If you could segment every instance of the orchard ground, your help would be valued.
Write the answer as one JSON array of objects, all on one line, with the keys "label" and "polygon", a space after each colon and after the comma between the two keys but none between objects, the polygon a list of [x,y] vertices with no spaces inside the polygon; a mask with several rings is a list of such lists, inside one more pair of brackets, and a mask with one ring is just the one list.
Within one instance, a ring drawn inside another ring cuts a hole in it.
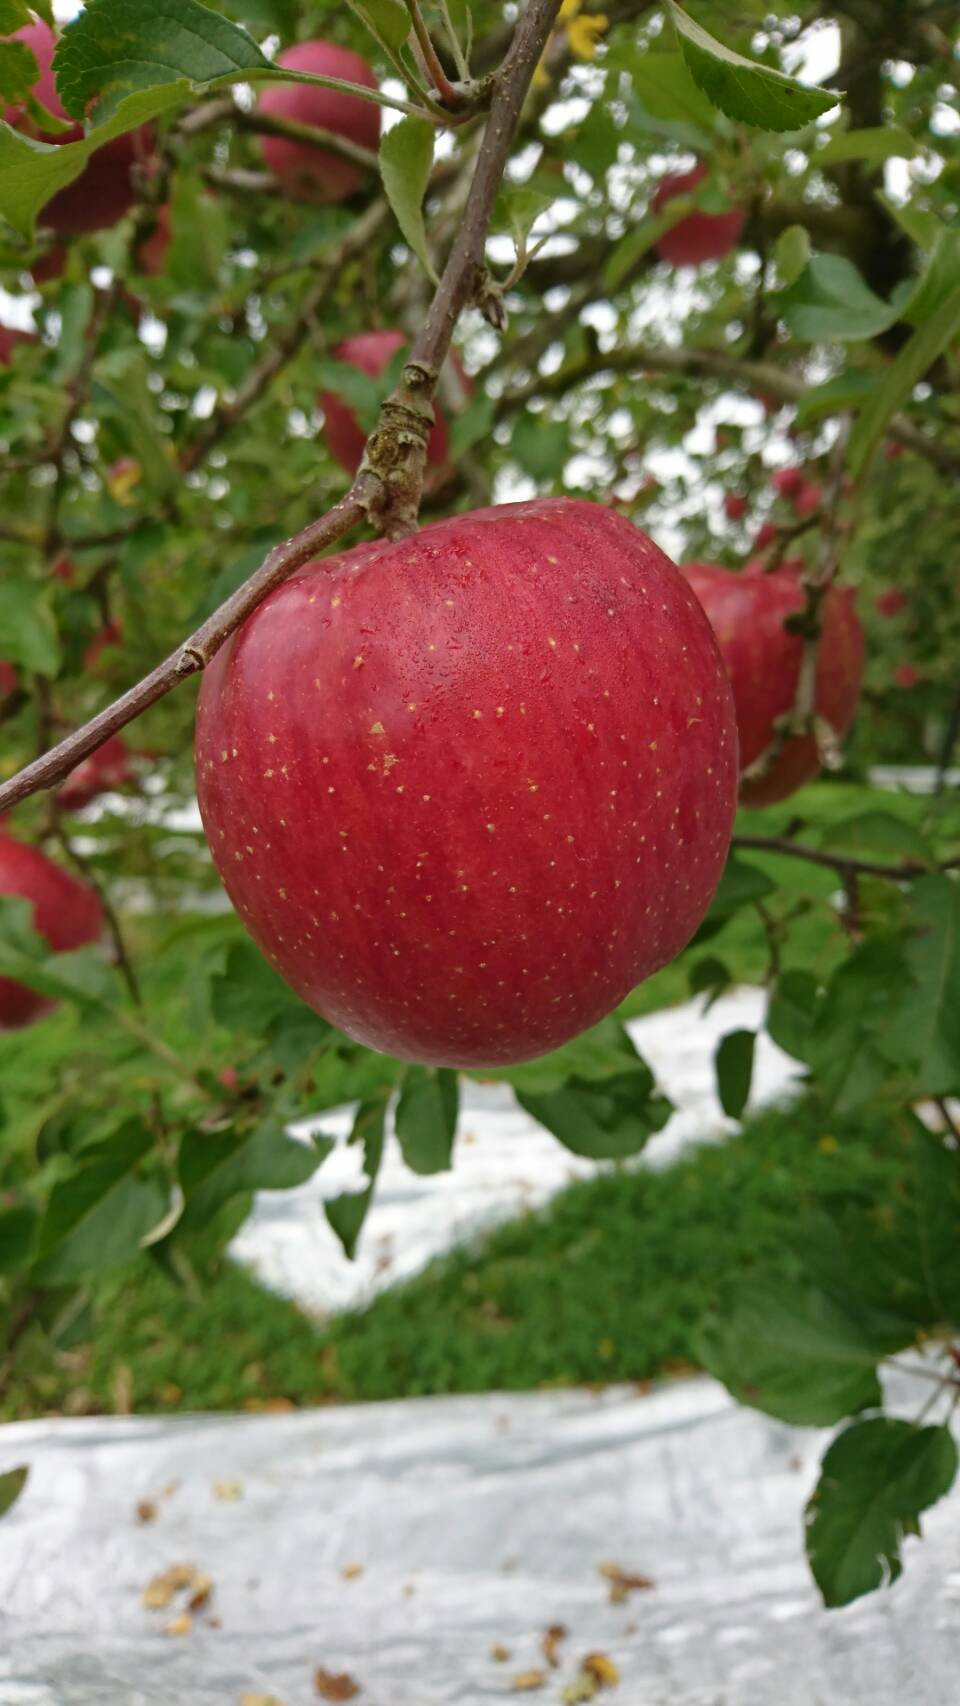
[{"label": "orchard ground", "polygon": [[[720,1146],[703,1146],[663,1171],[618,1167],[562,1192],[547,1208],[499,1228],[472,1246],[433,1263],[423,1274],[384,1293],[365,1310],[321,1323],[265,1289],[229,1261],[197,1292],[186,1292],[152,1261],[97,1288],[94,1331],[80,1321],[71,1345],[53,1358],[42,1339],[26,1337],[0,1395],[0,1419],[11,1420],[47,1413],[268,1409],[350,1400],[670,1377],[697,1367],[697,1322],[724,1281],[756,1264],[789,1267],[782,1231],[804,1200],[838,1187],[878,1187],[895,1175],[893,1121],[884,1107],[842,1122],[823,1115],[812,1097],[749,1119],[741,1135]],[[751,852],[750,861],[770,871],[789,863],[790,885],[765,917],[743,910],[701,951],[694,949],[634,992],[620,1011],[633,1018],[688,999],[691,968],[708,953],[723,960],[736,983],[762,983],[778,946],[779,913],[794,912],[786,955],[826,976],[843,957],[845,937],[835,904],[837,876],[812,864]],[[819,781],[781,807],[740,813],[738,832],[777,835],[801,817],[807,842],[876,807],[877,791],[854,784]],[[884,809],[937,839],[956,832],[960,806],[955,793],[939,797],[885,793]],[[0,1038],[0,1068],[12,1044]]]}]

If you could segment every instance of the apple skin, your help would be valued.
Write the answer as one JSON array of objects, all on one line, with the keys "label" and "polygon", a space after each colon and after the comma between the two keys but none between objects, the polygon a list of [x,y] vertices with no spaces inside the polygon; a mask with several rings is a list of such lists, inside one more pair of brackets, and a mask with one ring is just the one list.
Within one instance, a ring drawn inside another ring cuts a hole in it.
[{"label": "apple skin", "polygon": [[723,664],[703,611],[668,557],[624,517],[600,505],[569,499],[541,499],[457,516],[396,542],[368,544],[300,570],[265,600],[204,671],[197,717],[197,786],[207,839],[233,904],[268,959],[306,1002],[367,1046],[429,1065],[507,1065],[554,1049],[608,1013],[637,983],[677,955],[704,916],[724,865],[736,803],[737,749],[733,702]]},{"label": "apple skin", "polygon": [[[52,862],[41,850],[16,839],[5,830],[0,830],[0,896],[20,896],[32,902],[35,928],[56,952],[73,949],[97,940],[102,932],[103,918],[100,900],[95,891]],[[57,1004],[15,980],[0,978],[0,1031],[20,1029]]]},{"label": "apple skin", "polygon": [[803,469],[799,467],[786,467],[777,470],[771,475],[770,484],[773,490],[783,497],[789,499],[793,499],[797,496],[807,483]]},{"label": "apple skin", "polygon": [[[686,216],[656,241],[655,248],[660,258],[676,266],[690,265],[694,266],[723,258],[735,248],[741,236],[746,220],[745,211],[734,208],[722,214],[713,214],[697,211]],[[709,174],[707,166],[700,165],[688,172],[668,175],[661,180],[652,199],[652,211],[659,214],[673,198],[691,193]]]},{"label": "apple skin", "polygon": [[[380,111],[376,104],[339,91],[305,84],[290,83],[268,85],[258,99],[259,110],[266,115],[319,127],[376,152],[380,140]],[[323,205],[344,201],[364,183],[366,175],[362,168],[335,153],[267,134],[259,139],[265,165],[289,195]],[[367,62],[352,51],[331,42],[316,40],[299,43],[278,54],[276,64],[290,69],[338,78],[373,89],[379,88],[376,76]]]},{"label": "apple skin", "polygon": [[58,801],[64,809],[73,810],[82,808],[107,791],[114,791],[134,781],[129,749],[120,734],[111,737],[79,764],[68,776],[58,791]]},{"label": "apple skin", "polygon": [[[359,467],[366,441],[366,435],[358,424],[354,411],[340,398],[331,393],[322,392],[319,399],[325,415],[324,436],[329,452],[350,475]],[[399,329],[383,329],[359,333],[344,340],[333,352],[334,359],[354,366],[375,379],[382,373],[396,353],[411,340]],[[449,435],[446,418],[441,407],[434,403],[435,421],[427,442],[427,463],[430,468],[444,470],[449,467]],[[472,394],[473,385],[454,350],[449,358],[467,397]]]},{"label": "apple skin", "polygon": [[[744,771],[766,751],[774,737],[774,720],[791,709],[796,698],[804,641],[784,628],[785,617],[804,606],[800,571],[788,564],[770,573],[741,574],[710,564],[689,564],[681,571],[699,598],[711,622],[731,678],[739,734],[741,767]],[[841,738],[848,732],[857,710],[864,664],[863,634],[849,589],[833,588],[827,595],[816,677],[815,708]],[[740,798],[745,805],[767,805],[786,798],[817,774],[821,766],[812,734],[789,739],[765,777],[741,783]]]},{"label": "apple skin", "polygon": [[728,520],[735,522],[739,521],[747,514],[748,504],[746,498],[739,494],[729,493],[724,497],[724,512]]},{"label": "apple skin", "polygon": [[760,526],[753,542],[755,550],[763,552],[775,543],[779,535],[779,530],[773,522],[766,520]]},{"label": "apple skin", "polygon": [[804,482],[792,497],[792,505],[794,512],[798,519],[808,519],[817,513],[823,502],[823,490],[821,486],[812,482]]},{"label": "apple skin", "polygon": [[[152,147],[152,131],[148,125],[116,137],[92,154],[83,172],[55,195],[41,210],[40,222],[61,233],[82,234],[112,227],[128,212],[136,197],[131,173],[136,162],[147,159]],[[37,22],[21,28],[12,39],[25,43],[36,57],[40,73],[32,92],[55,116],[69,121],[57,91],[52,62],[59,38],[45,23]],[[35,134],[35,127],[21,106],[8,107],[3,115],[7,123],[27,134]],[[57,145],[80,140],[84,126],[73,122],[69,131],[41,136],[41,140]]]}]

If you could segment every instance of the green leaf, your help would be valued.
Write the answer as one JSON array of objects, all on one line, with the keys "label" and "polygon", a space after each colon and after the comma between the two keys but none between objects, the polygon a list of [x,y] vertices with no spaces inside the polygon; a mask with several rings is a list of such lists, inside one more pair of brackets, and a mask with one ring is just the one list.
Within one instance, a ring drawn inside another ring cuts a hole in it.
[{"label": "green leaf", "polygon": [[917,1089],[927,1095],[947,1096],[960,1090],[960,884],[945,875],[932,875],[917,882],[911,892],[909,910],[911,933],[905,954],[912,987],[902,993],[902,1004],[893,1020],[893,1027],[904,1053],[917,1062]]},{"label": "green leaf", "polygon": [[427,1175],[450,1168],[459,1102],[457,1073],[447,1069],[432,1069],[414,1065],[409,1067],[403,1078],[395,1119],[397,1136],[407,1166],[416,1174]]},{"label": "green leaf", "polygon": [[764,898],[775,890],[775,884],[761,869],[731,854],[726,865],[706,918],[693,939],[694,946],[709,941],[743,907]]},{"label": "green leaf", "polygon": [[388,393],[382,376],[372,377],[351,364],[323,357],[316,365],[315,370],[319,384],[323,390],[345,401],[357,415],[358,423],[368,434],[376,425],[381,403]]},{"label": "green leaf", "polygon": [[639,98],[644,114],[671,127],[681,120],[693,139],[708,139],[716,124],[716,112],[714,104],[701,90],[691,73],[684,55],[680,52],[656,51],[641,51],[631,60],[630,71],[632,90]]},{"label": "green leaf", "polygon": [[815,974],[805,969],[793,968],[783,972],[777,980],[771,998],[767,1018],[767,1030],[773,1041],[790,1056],[806,1064],[809,1058],[811,1032],[819,995],[819,986]]},{"label": "green leaf", "polygon": [[839,1113],[851,1111],[892,1087],[903,1074],[903,1051],[895,1035],[904,989],[911,986],[902,943],[880,939],[863,943],[833,974],[811,1030],[808,1060],[815,1073],[818,1091],[827,1107]]},{"label": "green leaf", "polygon": [[620,1159],[639,1153],[653,1134],[662,1129],[670,1114],[672,1105],[656,1093],[653,1075],[642,1062],[639,1069],[593,1081],[572,1077],[558,1090],[537,1093],[516,1089],[518,1103],[573,1153],[593,1159]]},{"label": "green leaf", "polygon": [[454,463],[466,451],[490,433],[494,422],[495,412],[494,400],[486,394],[478,394],[470,403],[466,409],[453,420],[450,430],[450,445],[451,458]]},{"label": "green leaf", "polygon": [[794,417],[797,427],[804,426],[824,416],[835,415],[860,406],[877,388],[878,380],[876,375],[855,370],[848,370],[806,391],[796,404]]},{"label": "green leaf", "polygon": [[162,8],[129,4],[129,0],[90,0],[79,17],[65,27],[53,61],[58,89],[66,113],[78,120],[91,114],[97,130],[121,111],[132,95],[184,82],[186,93],[236,80],[242,74],[270,70],[270,63],[247,32],[196,0],[167,0]]},{"label": "green leaf", "polygon": [[6,1514],[18,1500],[26,1485],[29,1474],[29,1466],[19,1466],[0,1475],[0,1517]]},{"label": "green leaf", "polygon": [[921,326],[937,312],[943,303],[955,290],[960,272],[960,231],[943,229],[932,248],[927,265],[903,303],[901,318],[912,325]]},{"label": "green leaf", "polygon": [[723,1294],[703,1324],[698,1347],[706,1369],[725,1384],[735,1399],[797,1425],[827,1425],[880,1402],[881,1393],[876,1374],[876,1362],[911,1341],[911,1329],[877,1315],[865,1322],[817,1286],[761,1271]]},{"label": "green leaf", "polygon": [[435,134],[433,124],[413,116],[407,116],[383,135],[379,153],[380,170],[385,192],[406,242],[417,256],[430,279],[438,282],[428,251],[422,204],[432,165]]},{"label": "green leaf", "polygon": [[400,0],[349,0],[354,8],[368,25],[374,35],[395,51],[404,46],[409,36],[411,25],[410,14]]},{"label": "green leaf", "polygon": [[31,23],[31,12],[24,0],[0,0],[0,35],[5,36],[11,35],[22,27]]},{"label": "green leaf", "polygon": [[881,127],[872,127],[841,132],[830,137],[826,144],[815,153],[813,158],[816,165],[835,164],[850,161],[862,161],[876,166],[892,158],[916,158],[921,152],[919,143],[902,127],[892,124]]},{"label": "green leaf", "polygon": [[848,461],[855,478],[862,475],[883,438],[891,418],[909,399],[915,386],[960,333],[960,287],[956,287],[942,303],[934,315],[914,333],[890,365],[881,386],[863,410],[854,427],[849,444]]},{"label": "green leaf", "polygon": [[23,1204],[0,1211],[0,1274],[14,1272],[29,1265],[32,1255],[37,1224],[37,1213],[32,1207]]},{"label": "green leaf", "polygon": [[835,106],[840,98],[838,92],[803,85],[782,73],[747,59],[717,41],[672,0],[668,0],[668,10],[677,33],[680,47],[694,81],[715,106],[732,119],[764,130],[787,131],[801,128]]},{"label": "green leaf", "polygon": [[288,1190],[309,1180],[333,1148],[333,1141],[320,1136],[308,1144],[293,1138],[268,1123],[249,1131],[187,1132],[181,1143],[178,1172],[186,1203],[182,1224],[190,1227],[207,1223],[230,1196],[262,1190]]},{"label": "green leaf", "polygon": [[628,1072],[647,1073],[646,1064],[639,1055],[626,1029],[616,1017],[612,1015],[580,1034],[561,1048],[515,1066],[487,1069],[475,1075],[484,1080],[508,1081],[517,1090],[540,1092],[562,1088],[570,1078],[578,1078],[593,1082]]},{"label": "green leaf", "polygon": [[559,481],[565,463],[570,454],[570,436],[567,422],[552,418],[546,413],[522,412],[514,421],[510,444],[511,454],[526,474],[539,483]]},{"label": "green leaf", "polygon": [[779,278],[784,286],[789,286],[801,276],[811,259],[811,243],[809,233],[804,226],[795,224],[788,227],[781,232],[774,246],[773,256]]},{"label": "green leaf", "polygon": [[572,140],[572,157],[598,183],[604,180],[608,171],[617,159],[621,133],[608,107],[602,99],[595,99],[586,117],[578,127]]},{"label": "green leaf", "polygon": [[798,279],[777,297],[778,313],[794,336],[806,342],[833,341],[853,341],[870,339],[892,326],[900,317],[900,308],[886,303],[869,288],[852,262],[840,255],[815,255]]},{"label": "green leaf", "polygon": [[349,1143],[363,1145],[363,1167],[369,1183],[363,1190],[353,1193],[345,1193],[324,1203],[326,1218],[342,1245],[347,1258],[353,1260],[358,1239],[369,1208],[382,1158],[387,1095],[382,1093],[361,1103],[356,1114]]},{"label": "green leaf", "polygon": [[137,1169],[154,1147],[151,1130],[134,1118],[93,1151],[85,1151],[83,1161],[54,1184],[39,1231],[35,1274],[43,1284],[61,1284],[124,1265],[136,1258],[148,1233],[158,1224],[167,1206],[165,1194],[158,1181],[140,1176]]},{"label": "green leaf", "polygon": [[[0,41],[0,102],[4,106],[18,104],[31,89],[38,76],[38,66],[35,56],[25,43],[14,40]],[[13,30],[20,26],[12,25]]]},{"label": "green leaf", "polygon": [[502,186],[497,198],[491,223],[491,230],[510,232],[518,246],[525,242],[538,217],[552,205],[554,197],[528,184],[517,184],[507,183]]},{"label": "green leaf", "polygon": [[61,666],[61,653],[56,623],[53,613],[49,588],[24,578],[0,583],[0,597],[3,609],[3,656],[11,662],[47,677],[55,677]]},{"label": "green leaf", "polygon": [[726,1034],[718,1043],[715,1056],[715,1065],[720,1103],[725,1115],[739,1120],[749,1097],[753,1068],[756,1032],[743,1029]]},{"label": "green leaf", "polygon": [[935,856],[930,844],[911,822],[883,810],[869,810],[828,825],[819,838],[819,845],[823,849],[854,857],[874,859],[882,863],[904,861],[934,864]]},{"label": "green leaf", "polygon": [[33,929],[33,909],[29,902],[19,897],[0,895],[0,977],[11,977],[53,1000],[69,1000],[88,1006],[102,1014],[109,1009],[116,989],[115,975],[94,949],[79,949],[71,952],[51,953],[45,939]]},{"label": "green leaf", "polygon": [[947,1493],[957,1473],[957,1449],[948,1427],[917,1427],[907,1421],[878,1416],[853,1423],[834,1440],[823,1459],[820,1478],[806,1511],[806,1547],[811,1570],[827,1606],[843,1606],[883,1585],[895,1582],[902,1572],[901,1548],[906,1535],[920,1536],[919,1515]]},{"label": "green leaf", "polygon": [[693,963],[688,973],[688,985],[691,995],[707,994],[707,1011],[713,1003],[731,984],[733,980],[731,971],[727,964],[715,956],[707,956]]}]

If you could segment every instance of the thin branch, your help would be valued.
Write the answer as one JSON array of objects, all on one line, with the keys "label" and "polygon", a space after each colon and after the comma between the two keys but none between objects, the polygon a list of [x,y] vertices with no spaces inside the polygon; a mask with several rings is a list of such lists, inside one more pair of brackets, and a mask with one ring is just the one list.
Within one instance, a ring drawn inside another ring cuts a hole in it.
[{"label": "thin branch", "polygon": [[439,59],[422,14],[418,0],[405,0],[407,10],[410,15],[414,31],[428,75],[432,79],[434,88],[443,101],[455,109],[463,104],[462,97],[450,82]]},{"label": "thin branch", "polygon": [[[499,72],[495,76],[490,110],[462,223],[420,333],[415,338],[400,386],[384,406],[360,470],[349,491],[331,511],[273,550],[253,576],[158,667],[97,716],[0,787],[0,813],[31,795],[60,782],[79,762],[190,675],[202,671],[227,639],[277,585],[365,518],[372,517],[388,532],[408,525],[410,504],[415,516],[422,484],[426,441],[432,416],[431,401],[459,314],[469,301],[487,305],[490,288],[484,269],[485,241],[493,206],[527,90],[558,11],[559,0],[530,0]],[[399,414],[406,431],[392,434],[391,425]],[[417,433],[411,433],[411,420],[417,420]]]},{"label": "thin branch", "polygon": [[848,873],[885,878],[895,881],[908,881],[929,874],[933,868],[942,871],[960,870],[960,855],[934,865],[907,860],[898,864],[886,864],[828,852],[812,848],[786,838],[735,834],[730,845],[736,849],[761,852],[799,859],[834,871],[842,876]]},{"label": "thin branch", "polygon": [[368,149],[347,137],[320,127],[277,116],[255,109],[248,113],[234,106],[230,115],[237,128],[251,133],[275,136],[335,154],[373,173],[378,171],[378,157],[375,151]]}]

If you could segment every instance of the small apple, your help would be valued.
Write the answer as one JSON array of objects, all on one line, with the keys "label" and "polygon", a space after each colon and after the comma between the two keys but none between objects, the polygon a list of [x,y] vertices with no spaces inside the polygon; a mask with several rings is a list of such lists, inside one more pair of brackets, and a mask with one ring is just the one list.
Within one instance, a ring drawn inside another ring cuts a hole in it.
[{"label": "small apple", "polygon": [[[723,214],[714,214],[698,211],[688,214],[656,241],[655,248],[659,257],[675,266],[696,265],[722,259],[737,246],[747,218],[743,210],[733,208]],[[692,193],[709,175],[708,167],[701,164],[691,171],[667,175],[661,180],[652,198],[652,209],[655,214],[661,212],[674,198]]]},{"label": "small apple", "polygon": [[[321,128],[375,152],[379,146],[380,116],[378,105],[354,95],[310,84],[280,83],[267,86],[259,97],[259,110],[266,115]],[[366,180],[362,168],[333,152],[277,136],[265,135],[259,139],[264,162],[287,194],[319,204],[337,203],[351,196]],[[350,50],[332,42],[315,40],[296,44],[277,55],[276,64],[289,69],[336,78],[376,90],[379,84],[368,62]]]},{"label": "small apple", "polygon": [[731,691],[708,621],[671,561],[629,520],[601,505],[570,499],[541,499],[455,516],[398,541],[370,543],[301,569],[268,597],[217,654],[201,682],[196,739],[198,795],[208,842],[234,906],[273,966],[309,1004],[366,1045],[409,1059],[460,1066],[516,1062],[557,1047],[611,1010],[635,984],[678,954],[702,919],[725,863],[736,802],[736,736]]},{"label": "small apple", "polygon": [[779,530],[774,523],[768,520],[762,523],[758,530],[753,542],[756,551],[765,551],[776,542],[779,536]]},{"label": "small apple", "polygon": [[905,594],[898,588],[890,588],[884,590],[877,595],[874,601],[874,607],[877,614],[886,619],[892,619],[902,612],[907,606],[907,600]]},{"label": "small apple", "polygon": [[79,764],[68,776],[58,791],[58,799],[61,806],[69,810],[80,809],[105,792],[117,790],[135,780],[130,761],[131,755],[122,736],[118,734],[111,737]]},{"label": "small apple", "polygon": [[8,366],[12,363],[13,352],[17,344],[23,342],[36,342],[35,334],[0,324],[0,366]]},{"label": "small apple", "polygon": [[[768,574],[741,574],[710,564],[689,564],[681,569],[710,618],[730,675],[738,724],[741,769],[745,771],[773,744],[776,719],[790,711],[795,703],[804,645],[802,637],[787,630],[784,619],[804,606],[801,572],[790,563]],[[849,589],[833,588],[826,597],[817,665],[814,709],[841,738],[849,730],[858,706],[864,659],[863,635]],[[815,775],[821,766],[813,734],[789,738],[765,776],[741,783],[741,800],[750,805],[767,805],[785,798]]]},{"label": "small apple", "polygon": [[789,500],[795,498],[805,485],[806,481],[804,470],[800,467],[785,467],[774,471],[770,480],[771,488],[779,495]]},{"label": "small apple", "polygon": [[[324,412],[324,438],[331,454],[351,476],[359,467],[366,441],[366,435],[359,426],[355,413],[342,399],[325,391],[319,399]],[[396,353],[410,341],[399,329],[368,330],[347,338],[333,351],[334,359],[354,366],[371,377],[379,377]],[[449,466],[449,433],[443,407],[434,402],[435,421],[427,442],[427,463],[429,468],[446,471]],[[448,359],[458,382],[467,398],[473,392],[473,386],[454,350]]]},{"label": "small apple", "polygon": [[792,505],[794,512],[798,519],[807,519],[815,515],[822,505],[823,499],[823,490],[820,485],[810,482],[804,482],[797,491],[793,494]]},{"label": "small apple", "polygon": [[166,267],[167,255],[172,238],[171,209],[167,202],[156,208],[152,227],[137,245],[134,256],[137,268],[141,274],[148,276],[162,276]]},{"label": "small apple", "polygon": [[[40,222],[58,232],[85,233],[112,227],[130,209],[135,199],[134,166],[148,158],[152,147],[152,132],[148,126],[119,135],[92,154],[81,175],[62,189],[41,209]],[[59,39],[46,23],[37,21],[21,28],[11,39],[24,43],[35,55],[40,75],[31,92],[52,114],[64,120],[68,118],[58,93],[51,62]],[[6,122],[26,135],[36,136],[38,130],[22,104],[8,107],[3,115]],[[59,145],[79,140],[84,134],[83,124],[75,121],[69,130],[54,134],[40,134],[39,139],[48,144]]]},{"label": "small apple", "polygon": [[894,440],[890,440],[885,444],[884,451],[885,460],[891,464],[901,459],[905,454],[905,446],[899,442]]},{"label": "small apple", "polygon": [[[102,932],[103,922],[101,903],[95,891],[52,862],[42,851],[15,838],[3,827],[0,831],[0,896],[18,896],[32,902],[34,927],[55,951],[69,950],[96,941]],[[18,1029],[50,1009],[55,1003],[17,981],[0,977],[0,1031]]]},{"label": "small apple", "polygon": [[49,247],[31,264],[30,271],[35,284],[39,285],[61,277],[65,271],[68,263],[68,250],[63,244],[54,244]]},{"label": "small apple", "polygon": [[76,567],[72,559],[65,556],[58,559],[54,565],[52,572],[55,578],[66,584],[72,582],[75,577]]},{"label": "small apple", "polygon": [[724,511],[727,519],[733,522],[738,522],[744,517],[748,508],[748,503],[746,498],[738,494],[728,493],[724,499]]},{"label": "small apple", "polygon": [[8,661],[0,658],[0,699],[6,698],[17,689],[19,676],[15,666]]},{"label": "small apple", "polygon": [[894,679],[897,686],[904,689],[912,689],[919,684],[921,677],[919,671],[911,663],[902,663],[895,670]]}]

